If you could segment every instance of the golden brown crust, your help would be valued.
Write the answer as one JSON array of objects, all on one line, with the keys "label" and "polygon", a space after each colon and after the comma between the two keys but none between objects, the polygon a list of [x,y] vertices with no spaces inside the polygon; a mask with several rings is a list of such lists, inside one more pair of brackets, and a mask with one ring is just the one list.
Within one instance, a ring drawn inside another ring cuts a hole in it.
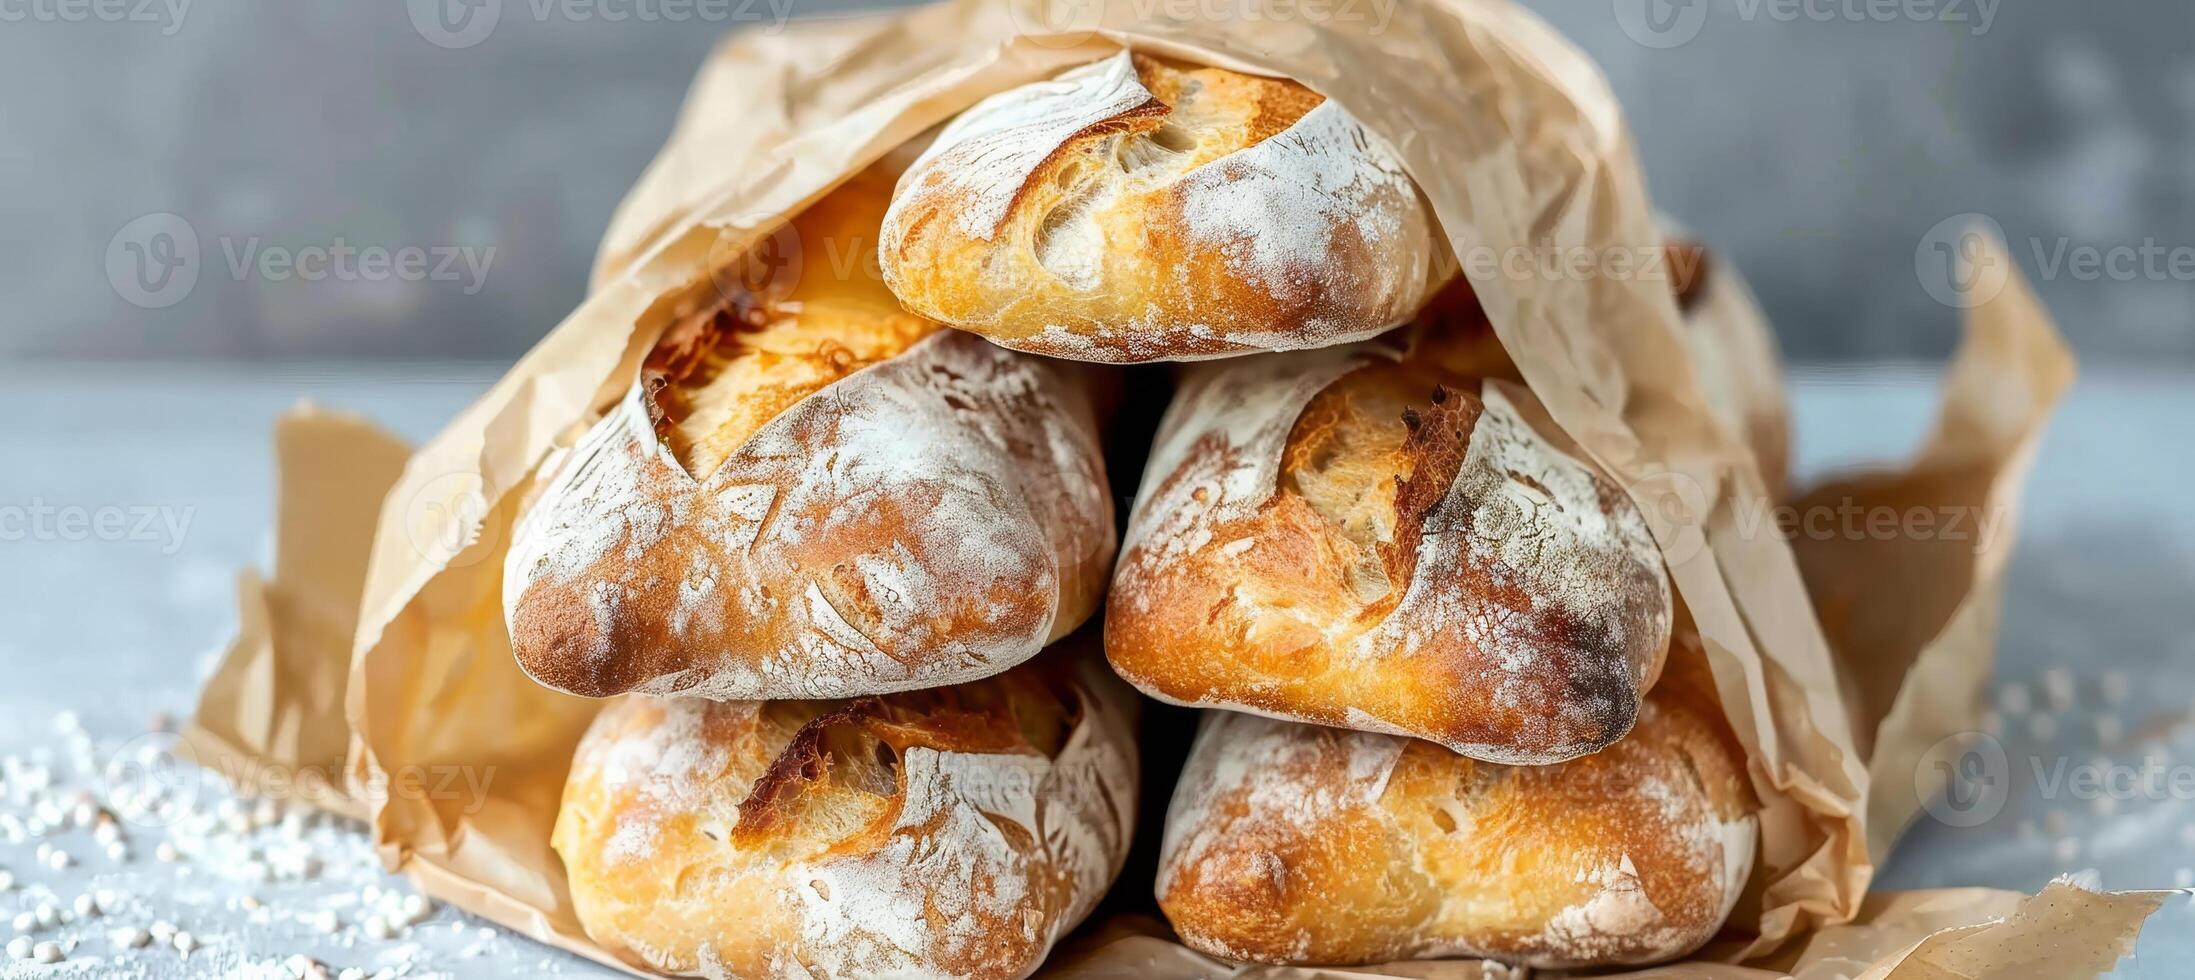
[{"label": "golden brown crust", "polygon": [[1681,957],[1718,931],[1749,874],[1757,828],[1742,753],[1695,675],[1675,670],[1646,702],[1637,729],[1599,754],[1548,767],[1509,767],[1476,761],[1422,741],[1210,712],[1169,811],[1157,890],[1162,909],[1189,945],[1212,954],[1265,963],[1347,965],[1419,958],[1478,956],[1549,968],[1646,963]]},{"label": "golden brown crust", "polygon": [[903,312],[862,257],[871,256],[890,178],[873,170],[832,193],[767,242],[782,252],[766,276],[723,277],[728,297],[676,324],[653,349],[631,392],[560,461],[545,466],[543,488],[521,519],[505,569],[505,611],[518,661],[542,684],[588,697],[633,692],[738,698],[858,696],[973,679],[1010,667],[1081,624],[1100,600],[1115,541],[1100,444],[1096,381],[1079,368],[1012,353]]},{"label": "golden brown crust", "polygon": [[703,481],[772,417],[865,366],[899,355],[941,325],[902,310],[871,263],[894,175],[881,164],[858,173],[714,276],[724,301],[686,316],[663,334],[644,364],[641,381],[657,433],[686,469]]},{"label": "golden brown crust", "polygon": [[1334,104],[1297,83],[1125,53],[986,100],[958,117],[904,177],[885,222],[882,256],[886,279],[908,307],[1011,347],[1073,359],[1118,362],[1182,359],[1329,345],[1367,337],[1407,318],[1436,284],[1438,245],[1429,210],[1392,151]]},{"label": "golden brown crust", "polygon": [[1628,731],[1667,642],[1671,600],[1659,553],[1626,495],[1533,425],[1528,392],[1454,378],[1379,345],[1253,358],[1200,367],[1187,378],[1162,430],[1115,574],[1106,626],[1107,655],[1123,677],[1160,699],[1423,738],[1490,761],[1543,765],[1598,750]]},{"label": "golden brown crust", "polygon": [[552,840],[567,870],[575,909],[590,937],[642,967],[675,974],[753,977],[1022,977],[1090,910],[1118,869],[1128,844],[1135,803],[1134,698],[1089,657],[1059,651],[1003,674],[969,684],[844,702],[712,702],[628,697],[605,708],[579,748]]}]

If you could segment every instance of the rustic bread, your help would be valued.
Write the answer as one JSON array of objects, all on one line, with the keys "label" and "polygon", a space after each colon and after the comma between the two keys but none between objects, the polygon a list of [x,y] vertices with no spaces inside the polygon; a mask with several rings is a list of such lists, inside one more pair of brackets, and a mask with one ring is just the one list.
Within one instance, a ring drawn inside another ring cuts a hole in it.
[{"label": "rustic bread", "polygon": [[1757,827],[1742,751],[1719,714],[1704,668],[1673,655],[1670,670],[1643,706],[1638,725],[1626,738],[1597,754],[1549,767],[1511,767],[1480,762],[1423,741],[1284,722],[1228,712],[1208,712],[1166,819],[1156,891],[1163,910],[1189,946],[1215,955],[1267,963],[1345,965],[1472,955],[1547,969],[1658,962],[1688,954],[1721,928],[1752,869]]},{"label": "rustic bread", "polygon": [[1672,598],[1660,554],[1631,499],[1558,438],[1521,385],[1460,379],[1377,343],[1200,364],[1189,370],[1161,428],[1132,516],[1106,611],[1106,645],[1112,664],[1131,683],[1161,700],[1428,739],[1475,758],[1515,764],[1549,764],[1602,749],[1627,732],[1669,640]]},{"label": "rustic bread", "polygon": [[606,706],[578,748],[553,836],[580,920],[591,938],[641,967],[681,975],[731,976],[1020,978],[1035,970],[1052,944],[1088,914],[1118,872],[1129,843],[1136,804],[1135,696],[1089,657],[1061,650],[999,676],[954,687],[846,701],[719,702],[634,696]]},{"label": "rustic bread", "polygon": [[959,115],[903,176],[883,228],[882,264],[886,281],[909,308],[1013,348],[1079,360],[1138,363],[1323,346],[1365,338],[1409,318],[1438,283],[1441,250],[1430,209],[1390,148],[1337,105],[1295,82],[1123,53],[992,97]]},{"label": "rustic bread", "polygon": [[1087,369],[1010,352],[904,312],[869,262],[893,177],[878,167],[855,177],[770,237],[773,262],[717,279],[723,295],[695,308],[659,339],[627,396],[548,469],[514,534],[504,578],[505,613],[518,661],[544,685],[589,697],[630,692],[727,698],[848,697],[966,681],[1009,668],[1080,625],[1100,602],[1116,539],[1099,438],[1098,385]]}]

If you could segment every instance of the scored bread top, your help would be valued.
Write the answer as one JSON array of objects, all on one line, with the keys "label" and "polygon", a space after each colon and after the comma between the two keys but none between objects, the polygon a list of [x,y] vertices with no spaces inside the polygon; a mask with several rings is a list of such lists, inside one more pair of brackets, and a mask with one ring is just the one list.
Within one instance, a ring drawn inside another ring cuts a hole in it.
[{"label": "scored bread top", "polygon": [[881,165],[860,172],[718,272],[716,279],[726,299],[679,320],[657,343],[642,372],[657,430],[696,479],[705,479],[764,424],[798,401],[865,366],[900,354],[941,325],[905,311],[884,284],[875,263],[878,225],[890,199],[894,176]]},{"label": "scored bread top", "polygon": [[1118,871],[1129,841],[1135,809],[1134,697],[1090,658],[1061,651],[992,678],[953,687],[847,701],[716,702],[629,697],[605,708],[579,747],[552,840],[569,874],[575,906],[591,937],[651,969],[710,976],[930,977],[1016,978],[1030,973],[1053,942],[1086,915]]},{"label": "scored bread top", "polygon": [[873,245],[891,175],[872,170],[837,190],[767,240],[774,257],[719,276],[721,299],[695,309],[660,338],[628,395],[544,473],[541,491],[520,519],[506,564],[504,606],[515,655],[546,686],[592,697],[637,692],[723,698],[848,697],[970,680],[1011,667],[1082,623],[1101,598],[1114,544],[1093,380],[1080,369],[1007,351],[902,311],[877,278]]},{"label": "scored bread top", "polygon": [[1378,343],[1201,365],[1187,374],[1163,425],[1130,521],[1107,610],[1106,649],[1117,670],[1147,693],[1171,701],[1423,738],[1488,761],[1543,765],[1598,750],[1627,732],[1667,643],[1672,600],[1659,551],[1629,497],[1544,431],[1529,392],[1519,386],[1452,378]]},{"label": "scored bread top", "polygon": [[1053,79],[994,95],[958,116],[904,175],[883,226],[883,272],[908,307],[1013,347],[1075,359],[1120,362],[1211,357],[1254,351],[1324,346],[1369,336],[1408,317],[1435,284],[1439,248],[1429,210],[1393,151],[1336,105],[1297,83],[1123,52]]},{"label": "scored bread top", "polygon": [[1654,962],[1684,955],[1717,932],[1743,890],[1754,860],[1757,803],[1746,778],[1743,750],[1718,712],[1710,680],[1695,647],[1681,665],[1677,653],[1630,734],[1598,754],[1551,766],[1513,767],[1479,762],[1424,741],[1284,722],[1230,712],[1208,712],[1168,812],[1157,883],[1160,905],[1187,943],[1205,952],[1257,962],[1343,965],[1473,955],[1548,969]]}]

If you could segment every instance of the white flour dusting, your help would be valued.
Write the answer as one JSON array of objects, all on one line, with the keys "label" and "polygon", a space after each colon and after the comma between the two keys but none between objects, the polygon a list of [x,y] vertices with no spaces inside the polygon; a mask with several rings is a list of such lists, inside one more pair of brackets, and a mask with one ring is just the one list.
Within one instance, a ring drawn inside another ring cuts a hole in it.
[{"label": "white flour dusting", "polygon": [[[810,396],[764,425],[705,481],[696,482],[654,437],[639,387],[582,438],[519,524],[507,564],[503,600],[507,620],[517,624],[534,589],[579,588],[596,622],[579,654],[590,662],[625,654],[612,643],[616,625],[636,619],[690,655],[693,666],[647,679],[637,691],[723,699],[845,697],[949,684],[984,676],[1024,660],[1054,637],[1062,566],[1079,566],[1113,545],[1096,431],[1077,384],[1046,363],[953,331],[940,331],[895,358],[862,369]],[[768,634],[786,638],[779,646],[757,645]],[[876,533],[887,516],[896,533]]]},{"label": "white flour dusting", "polygon": [[[1439,246],[1428,210],[1394,150],[1335,102],[1319,101],[1281,131],[1240,146],[1249,113],[1300,108],[1317,97],[1297,89],[1213,95],[1194,78],[1182,86],[1176,106],[1161,102],[1139,77],[1137,59],[1126,51],[1044,81],[992,96],[959,115],[903,176],[884,221],[880,245],[887,280],[914,307],[972,330],[992,327],[1000,344],[1094,362],[1184,359],[1322,346],[1368,337],[1410,316],[1435,280]],[[952,256],[935,267],[899,269],[902,256]],[[1176,253],[1220,256],[1219,263],[1189,262]],[[1146,61],[1144,71],[1174,71]]]},{"label": "white flour dusting", "polygon": [[1328,260],[1335,253],[1337,229],[1352,229],[1373,255],[1385,255],[1387,244],[1404,239],[1407,204],[1415,199],[1416,188],[1393,151],[1332,101],[1321,103],[1286,130],[1255,145],[1186,173],[1177,190],[1192,237],[1227,256],[1229,268],[1242,279],[1276,289],[1296,288],[1307,270],[1320,270],[1327,276],[1358,274],[1388,280],[1380,285],[1325,283],[1321,288],[1384,295],[1407,288],[1410,265],[1369,263],[1352,266]]},{"label": "white flour dusting", "polygon": [[1138,79],[1128,51],[1067,71],[1056,78],[989,96],[956,117],[903,175],[901,189],[884,221],[883,241],[902,240],[900,204],[905,189],[923,181],[938,182],[964,201],[954,221],[960,234],[989,242],[1005,222],[1011,205],[1027,179],[1067,137],[1151,102],[1153,97]]},{"label": "white flour dusting", "polygon": [[[1405,743],[1393,737],[1335,729],[1316,729],[1246,713],[1207,711],[1169,807],[1160,853],[1156,892],[1162,897],[1170,891],[1180,867],[1203,863],[1235,836],[1259,837],[1263,832],[1312,833],[1324,822],[1350,810],[1372,807],[1382,796]],[[1298,777],[1325,769],[1321,762],[1330,752],[1342,755],[1346,778],[1338,781]],[[1242,806],[1235,820],[1213,819],[1220,801],[1240,797]]]},{"label": "white flour dusting", "polygon": [[[234,757],[205,757],[180,747],[170,719],[158,715],[134,738],[94,736],[71,711],[56,716],[51,740],[14,739],[0,762],[0,926],[12,926],[27,958],[0,957],[0,973],[10,977],[321,977],[366,980],[453,975],[485,964],[519,964],[523,940],[439,906],[385,871],[366,827],[315,808],[328,798],[324,772],[281,769]],[[493,780],[492,765],[445,786],[437,777],[423,784],[458,806],[472,806]],[[283,799],[239,794],[226,775],[284,777],[295,792]],[[562,962],[537,968],[543,975],[562,971]],[[48,947],[48,962],[37,961],[39,947]]]},{"label": "white flour dusting", "polygon": [[[1331,651],[1366,665],[1460,635],[1488,654],[1501,673],[1488,679],[1494,697],[1525,706],[1536,716],[1555,666],[1541,619],[1551,611],[1589,631],[1596,650],[1624,650],[1631,641],[1668,635],[1672,603],[1661,557],[1642,516],[1620,499],[1604,509],[1600,483],[1591,469],[1538,434],[1498,386],[1485,386],[1483,405],[1456,478],[1426,517],[1413,575],[1397,604],[1377,621],[1323,618],[1316,624]],[[1279,494],[1284,449],[1299,416],[1316,395],[1353,369],[1396,356],[1384,345],[1362,344],[1312,351],[1247,357],[1189,369],[1160,428],[1128,525],[1112,603],[1136,609],[1157,591],[1142,584],[1189,560],[1225,561],[1249,547],[1230,529],[1226,541],[1214,540],[1222,529],[1253,517]],[[1528,746],[1453,744],[1449,747],[1489,761],[1534,765],[1577,754],[1577,747],[1552,744]],[[1456,588],[1469,572],[1521,589],[1531,606],[1511,609],[1496,598]],[[1341,705],[1352,728],[1422,737],[1436,736],[1352,705]],[[1582,697],[1564,705],[1571,730],[1592,730],[1591,720],[1616,713],[1612,705]],[[1606,664],[1638,685],[1648,664]],[[1209,706],[1254,711],[1249,705],[1214,699]],[[1200,556],[1206,548],[1227,549],[1219,556]]]},{"label": "white flour dusting", "polygon": [[[1418,897],[1434,900],[1421,917],[1355,937],[1358,942],[1395,942],[1384,954],[1405,958],[1497,955],[1551,968],[1590,963],[1644,962],[1682,954],[1710,934],[1730,913],[1752,867],[1758,820],[1748,814],[1728,822],[1718,817],[1706,788],[1680,774],[1685,746],[1658,740],[1615,764],[1633,775],[1596,819],[1611,819],[1642,804],[1654,813],[1630,841],[1657,840],[1653,855],[1681,906],[1658,905],[1622,840],[1562,838],[1564,850],[1537,854],[1527,868],[1574,868],[1569,894],[1579,897],[1521,936],[1509,933],[1516,924],[1486,906],[1502,883],[1475,881],[1453,892],[1442,889],[1440,875],[1458,873],[1444,862],[1479,848],[1549,848],[1518,821],[1525,803],[1505,794],[1546,792],[1561,800],[1560,784],[1534,778],[1545,770],[1462,763],[1450,798],[1419,776],[1397,800],[1386,797],[1408,742],[1402,738],[1272,720],[1244,713],[1209,712],[1203,722],[1168,811],[1156,887],[1162,903],[1189,879],[1201,884],[1268,880],[1284,915],[1295,916],[1331,898],[1319,892],[1321,867],[1289,868],[1290,842],[1330,841],[1368,828],[1400,851],[1355,855],[1355,860],[1397,861],[1407,888],[1431,890],[1400,897],[1394,908],[1365,909],[1376,917],[1414,907]],[[1231,935],[1258,935],[1287,945],[1287,936],[1266,937],[1266,923],[1213,936],[1192,923],[1176,923],[1202,949],[1228,951]],[[1435,831],[1419,823],[1429,806],[1448,817]],[[1310,949],[1316,927],[1305,927],[1294,938],[1299,952]],[[1561,895],[1562,882],[1536,886]],[[1258,959],[1276,955],[1270,947],[1254,951]],[[1532,908],[1528,898],[1508,914]]]},{"label": "white flour dusting", "polygon": [[[1395,613],[1353,640],[1352,651],[1369,661],[1423,641],[1428,634],[1462,632],[1478,649],[1493,653],[1503,675],[1494,682],[1497,698],[1527,711],[1539,707],[1545,696],[1546,646],[1540,618],[1443,587],[1461,578],[1464,568],[1486,570],[1497,585],[1513,586],[1528,596],[1533,614],[1556,609],[1566,620],[1599,629],[1608,648],[1624,647],[1626,626],[1641,588],[1659,592],[1644,606],[1655,614],[1645,628],[1649,635],[1667,637],[1673,606],[1660,552],[1642,515],[1624,502],[1605,510],[1598,480],[1589,468],[1536,433],[1500,386],[1488,385],[1481,390],[1484,409],[1470,435],[1465,461],[1441,502],[1426,517],[1414,575]],[[1510,764],[1544,763],[1544,749],[1520,752],[1506,745],[1458,746],[1474,757]],[[1576,701],[1563,706],[1585,729],[1609,707],[1600,701]],[[1632,684],[1643,685],[1647,663],[1633,668]]]},{"label": "white flour dusting", "polygon": [[1585,902],[1565,908],[1548,920],[1540,941],[1549,947],[1571,950],[1590,950],[1614,941],[1625,943],[1642,942],[1656,946],[1671,945],[1676,937],[1656,934],[1673,932],[1663,914],[1647,894],[1629,855],[1624,853],[1614,865],[1595,870],[1584,883],[1601,889]]},{"label": "white flour dusting", "polygon": [[[734,809],[753,786],[729,784],[722,778],[730,741],[707,742],[699,727],[709,712],[758,710],[754,703],[714,704],[685,698],[656,702],[664,713],[659,724],[597,729],[583,746],[574,778],[597,780],[608,799],[634,793],[642,802],[617,805],[597,853],[566,853],[566,861],[640,868],[661,848],[695,854],[675,872],[700,884],[665,913],[706,925],[689,948],[641,950],[656,963],[700,962],[704,976],[726,973],[713,951],[757,942],[774,975],[790,977],[948,977],[971,967],[1025,973],[1035,968],[1043,951],[1090,912],[1118,870],[1133,829],[1136,770],[1132,734],[1118,707],[1131,697],[1093,661],[1080,666],[1081,720],[1056,755],[939,750],[913,744],[898,753],[896,803],[883,809],[889,823],[872,843],[867,828],[849,830],[846,840],[763,843],[748,851],[734,838],[671,840],[676,815]],[[792,914],[790,933],[737,937],[738,923],[709,924],[710,889],[760,889]],[[1018,943],[1000,943],[1002,923]]]}]

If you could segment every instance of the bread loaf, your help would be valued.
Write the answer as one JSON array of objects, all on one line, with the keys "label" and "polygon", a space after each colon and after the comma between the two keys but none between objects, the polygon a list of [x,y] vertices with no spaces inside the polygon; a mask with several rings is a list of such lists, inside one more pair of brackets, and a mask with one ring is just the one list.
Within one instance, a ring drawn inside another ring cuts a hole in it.
[{"label": "bread loaf", "polygon": [[1112,362],[1171,360],[1322,346],[1368,337],[1409,317],[1438,283],[1441,249],[1429,207],[1393,152],[1338,105],[1294,82],[1122,53],[1051,79],[994,95],[956,118],[902,178],[883,228],[882,265],[888,283],[909,308],[1010,347],[1065,358]]},{"label": "bread loaf", "polygon": [[1458,378],[1379,343],[1200,364],[1188,372],[1164,421],[1132,515],[1106,613],[1107,654],[1122,677],[1161,700],[1428,739],[1475,758],[1515,764],[1551,764],[1602,749],[1627,732],[1668,642],[1672,600],[1660,553],[1629,497],[1556,438],[1528,391],[1514,384]]},{"label": "bread loaf", "polygon": [[761,276],[720,277],[724,295],[696,308],[660,338],[627,396],[553,465],[515,531],[505,570],[503,602],[517,660],[542,684],[572,693],[601,697],[630,691],[737,699],[856,696],[973,680],[1015,665],[1084,622],[1101,598],[1114,547],[1114,526],[1101,453],[1095,384],[1086,369],[1007,351],[902,311],[870,263],[893,175],[875,168],[833,192],[769,240],[783,251]]},{"label": "bread loaf", "polygon": [[847,701],[731,702],[633,697],[606,706],[578,748],[553,836],[580,920],[593,940],[647,969],[682,975],[829,978],[1020,978],[1034,970],[1053,943],[1087,915],[1118,871],[1129,842],[1135,805],[1134,696],[1090,658],[1058,651],[1002,675],[954,687]]},{"label": "bread loaf", "polygon": [[1680,669],[1673,654],[1670,674],[1655,688],[1631,734],[1598,754],[1547,767],[1510,767],[1479,762],[1427,742],[1209,711],[1168,811],[1157,886],[1159,904],[1187,944],[1210,954],[1264,963],[1346,965],[1475,955],[1544,969],[1654,963],[1688,954],[1718,931],[1744,887],[1754,858],[1757,823],[1742,752],[1717,710],[1704,670]]}]

